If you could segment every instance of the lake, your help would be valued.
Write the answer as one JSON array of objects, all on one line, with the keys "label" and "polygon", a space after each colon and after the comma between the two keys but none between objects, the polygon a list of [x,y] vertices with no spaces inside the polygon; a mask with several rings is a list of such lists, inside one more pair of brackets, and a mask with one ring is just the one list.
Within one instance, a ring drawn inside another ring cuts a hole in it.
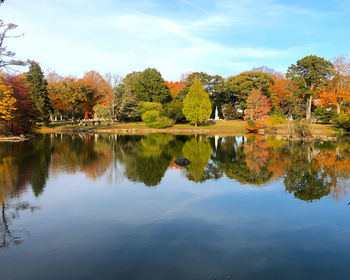
[{"label": "lake", "polygon": [[[350,198],[348,194],[350,182],[350,142],[345,139],[338,142],[293,143],[256,135],[234,137],[184,136],[157,134],[142,136],[64,134],[46,134],[22,143],[0,143],[0,203],[2,214],[0,220],[0,279],[208,279],[350,279]],[[184,156],[192,162],[185,167],[176,166],[174,159]]]}]

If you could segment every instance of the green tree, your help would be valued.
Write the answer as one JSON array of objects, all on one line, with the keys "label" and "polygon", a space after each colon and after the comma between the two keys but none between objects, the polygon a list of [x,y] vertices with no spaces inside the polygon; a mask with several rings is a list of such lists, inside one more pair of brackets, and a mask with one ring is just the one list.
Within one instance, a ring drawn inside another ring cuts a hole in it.
[{"label": "green tree", "polygon": [[270,98],[272,92],[270,87],[275,83],[271,75],[261,72],[244,72],[238,75],[230,77],[228,79],[224,84],[223,90],[223,94],[225,98],[225,103],[230,103],[235,105],[239,105],[239,109],[246,110],[247,106],[246,100],[253,89],[260,89],[262,94]]},{"label": "green tree", "polygon": [[195,127],[197,127],[198,123],[207,120],[210,116],[212,112],[212,108],[210,100],[208,94],[204,89],[200,81],[196,78],[190,88],[188,93],[183,102],[183,112],[187,120],[195,124]]},{"label": "green tree", "polygon": [[115,88],[116,94],[115,108],[116,114],[117,119],[124,121],[139,120],[140,118],[140,114],[138,111],[138,100],[136,94],[136,84],[140,76],[141,72],[133,72],[128,74],[123,78],[122,83]]},{"label": "green tree", "polygon": [[40,65],[36,62],[31,62],[29,69],[26,76],[29,88],[31,91],[31,97],[38,120],[42,122],[47,122],[49,121],[51,110],[52,112],[47,86],[47,82],[41,69]]},{"label": "green tree", "polygon": [[213,109],[212,113],[213,115],[217,106],[220,116],[222,113],[222,104],[225,103],[225,98],[224,98],[222,89],[224,84],[224,78],[218,75],[210,75],[204,72],[194,72],[187,75],[184,81],[185,87],[179,94],[180,96],[184,96],[188,93],[189,89],[192,85],[196,77],[200,80],[205,90],[209,95],[212,105],[212,109]]},{"label": "green tree", "polygon": [[135,92],[139,101],[158,102],[164,104],[170,101],[171,97],[169,89],[161,75],[156,69],[152,68],[147,68],[140,74],[135,85]]},{"label": "green tree", "polygon": [[185,118],[182,110],[183,108],[183,100],[182,100],[179,98],[175,98],[174,100],[169,103],[165,105],[164,112],[165,116],[176,122],[177,122],[184,119]]},{"label": "green tree", "polygon": [[321,84],[327,81],[330,76],[332,72],[333,64],[324,58],[313,55],[309,55],[297,61],[296,65],[292,64],[288,69],[286,77],[297,82],[299,88],[298,92],[304,99],[306,103],[306,119],[309,120],[311,119],[311,114],[313,99],[316,96],[317,90]]}]

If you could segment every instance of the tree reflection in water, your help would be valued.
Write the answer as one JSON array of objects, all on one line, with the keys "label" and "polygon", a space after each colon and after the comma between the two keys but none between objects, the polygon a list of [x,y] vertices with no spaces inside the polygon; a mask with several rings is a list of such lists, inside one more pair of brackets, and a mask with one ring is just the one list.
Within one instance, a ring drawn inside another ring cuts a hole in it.
[{"label": "tree reflection in water", "polygon": [[[184,136],[160,134],[151,134],[143,136],[103,135],[84,134],[62,135],[51,134],[38,137],[24,143],[3,143],[0,147],[0,202],[2,209],[2,222],[1,227],[2,247],[7,247],[11,240],[15,244],[21,241],[9,228],[13,214],[21,210],[38,208],[24,204],[12,204],[8,202],[14,197],[19,198],[29,185],[34,195],[39,196],[43,193],[48,178],[62,173],[71,174],[79,172],[84,174],[93,181],[104,176],[108,177],[111,184],[124,178],[148,186],[158,186],[168,169],[175,167],[174,158],[184,156],[191,160],[191,164],[180,170],[186,178],[197,183],[202,183],[208,180],[217,180],[224,176],[237,182],[254,186],[263,186],[273,180],[282,182],[287,192],[293,194],[295,198],[307,201],[314,201],[328,195],[338,200],[347,195],[350,173],[350,142],[345,139],[337,142],[309,143],[280,141],[275,139],[257,135],[250,135],[239,137]],[[11,208],[12,214],[6,214]]]}]

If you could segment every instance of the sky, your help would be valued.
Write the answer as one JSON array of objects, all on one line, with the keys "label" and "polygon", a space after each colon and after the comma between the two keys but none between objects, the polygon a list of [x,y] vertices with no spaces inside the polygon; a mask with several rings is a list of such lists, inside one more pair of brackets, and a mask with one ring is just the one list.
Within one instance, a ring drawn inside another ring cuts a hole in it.
[{"label": "sky", "polygon": [[157,68],[166,80],[179,80],[182,73],[202,71],[227,77],[264,65],[282,72],[302,57],[312,54],[331,59],[339,55],[350,53],[350,0],[283,0],[220,0],[216,1],[196,0],[139,0],[11,0],[5,0],[0,9],[0,18],[7,22],[12,22],[19,25],[13,34],[25,33],[24,37],[7,39],[5,45],[17,54],[17,58],[34,60],[39,62],[45,72],[54,71],[61,75],[71,75],[80,77],[89,70],[95,70],[103,74],[108,72],[117,73],[123,76],[133,71],[141,71],[148,67]]}]

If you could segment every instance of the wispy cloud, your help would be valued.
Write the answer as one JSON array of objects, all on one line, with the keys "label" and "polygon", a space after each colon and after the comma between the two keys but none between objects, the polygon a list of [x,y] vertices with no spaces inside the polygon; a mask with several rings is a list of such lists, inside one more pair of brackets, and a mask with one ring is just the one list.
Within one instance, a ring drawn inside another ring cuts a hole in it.
[{"label": "wispy cloud", "polygon": [[147,67],[157,67],[167,79],[178,79],[181,73],[191,71],[204,71],[228,76],[264,64],[274,67],[280,70],[308,51],[322,51],[323,40],[316,38],[312,41],[309,34],[315,35],[315,31],[320,31],[316,25],[333,18],[339,11],[318,10],[302,6],[302,2],[290,4],[274,0],[200,1],[179,0],[172,2],[146,0],[142,1],[82,0],[73,1],[63,0],[46,1],[42,0],[30,1],[13,0],[0,9],[6,14],[6,20],[11,20],[19,24],[22,31],[26,33],[25,37],[11,41],[9,45],[23,58],[27,57],[40,61],[44,67],[56,69],[58,73],[81,75],[92,68],[102,72],[118,72],[124,75],[133,70],[142,70]]}]

